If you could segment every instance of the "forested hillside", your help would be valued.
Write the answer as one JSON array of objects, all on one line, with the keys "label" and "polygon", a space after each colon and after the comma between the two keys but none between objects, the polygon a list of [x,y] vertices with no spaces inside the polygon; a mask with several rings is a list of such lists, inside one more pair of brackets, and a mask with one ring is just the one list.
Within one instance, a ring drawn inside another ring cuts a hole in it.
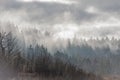
[{"label": "forested hillside", "polygon": [[[56,51],[55,53],[51,53],[42,45],[35,45],[34,47],[31,45],[27,47],[25,51],[23,51],[16,37],[13,36],[11,32],[8,33],[2,32],[0,34],[0,79],[3,80],[7,80],[16,78],[18,80],[22,78],[23,76],[23,79],[21,80],[24,80],[25,74],[26,76],[30,74],[32,75],[30,76],[34,75],[34,77],[39,77],[40,78],[41,76],[47,79],[47,80],[52,79],[58,80],[57,79],[57,77],[62,80],[70,79],[71,80],[81,80],[79,79],[86,80],[99,80],[103,79],[99,76],[91,72],[87,72],[87,71],[80,68],[76,65],[72,63],[72,57],[68,56],[68,54],[60,51]],[[36,80],[34,78],[32,79]]]}]

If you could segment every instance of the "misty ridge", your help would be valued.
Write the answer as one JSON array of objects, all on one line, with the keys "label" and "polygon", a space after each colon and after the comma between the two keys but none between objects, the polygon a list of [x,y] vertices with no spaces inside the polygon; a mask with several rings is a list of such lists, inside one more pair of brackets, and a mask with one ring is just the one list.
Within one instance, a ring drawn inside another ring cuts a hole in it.
[{"label": "misty ridge", "polygon": [[[2,24],[0,27],[1,30],[0,35],[0,65],[1,63],[0,70],[0,79],[4,80],[8,80],[14,78],[16,78],[16,80],[21,80],[25,78],[25,76],[33,76],[30,78],[32,79],[32,77],[38,77],[40,78],[35,80],[37,80],[41,80],[41,76],[43,77],[42,80],[46,79],[49,80],[64,80],[68,79],[73,80],[77,80],[81,79],[86,80],[102,80],[102,76],[107,75],[116,75],[120,74],[120,66],[119,62],[120,56],[119,51],[120,53],[120,40],[116,38],[112,37],[111,38],[107,37],[100,38],[80,39],[73,38],[75,39],[62,40],[65,42],[61,43],[58,43],[61,41],[56,42],[52,42],[53,46],[45,44],[45,40],[44,43],[40,42],[41,43],[37,42],[40,41],[41,40],[40,36],[36,38],[39,34],[35,33],[38,31],[34,30],[28,30],[32,32],[27,32],[25,33],[30,34],[34,37],[30,37],[26,36],[20,32],[19,31],[15,25],[7,22],[5,27],[4,28]],[[51,33],[45,32],[45,35],[48,37]],[[37,41],[35,39],[40,39]],[[33,40],[28,40],[31,39]]]}]

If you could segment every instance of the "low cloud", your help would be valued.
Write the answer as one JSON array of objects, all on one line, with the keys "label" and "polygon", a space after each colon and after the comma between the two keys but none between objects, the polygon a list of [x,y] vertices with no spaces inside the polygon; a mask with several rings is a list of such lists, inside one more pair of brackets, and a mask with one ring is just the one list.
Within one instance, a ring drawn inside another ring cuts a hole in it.
[{"label": "low cloud", "polygon": [[[63,38],[71,38],[68,36],[76,37],[74,36],[83,37],[88,37],[88,38],[92,36],[96,37],[107,36],[117,36],[120,34],[119,29],[120,31],[120,23],[119,25],[120,18],[119,13],[120,13],[118,8],[120,2],[117,0],[105,0],[107,1],[101,0],[102,1],[96,0],[91,0],[93,1],[85,0],[61,0],[40,0],[32,1],[34,0],[28,1],[30,0],[25,1],[11,0],[1,0],[0,3],[0,17],[1,17],[0,21],[3,22],[10,22],[16,25],[17,25],[19,30],[24,32],[27,37],[27,32],[31,31],[31,29],[36,29],[40,31],[42,36],[44,37],[41,36],[38,38],[42,37],[44,40],[46,35],[44,35],[42,34],[46,32],[50,33],[50,35],[46,37],[54,38],[56,36],[60,36]],[[70,29],[77,29],[76,31],[72,30]],[[37,36],[38,34],[39,33],[35,33],[35,35]],[[65,36],[62,35],[65,34]]]}]

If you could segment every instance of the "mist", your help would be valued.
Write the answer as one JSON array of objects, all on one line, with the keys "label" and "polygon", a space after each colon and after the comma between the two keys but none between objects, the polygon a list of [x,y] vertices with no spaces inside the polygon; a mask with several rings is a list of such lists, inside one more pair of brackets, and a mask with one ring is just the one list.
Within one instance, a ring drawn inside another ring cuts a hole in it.
[{"label": "mist", "polygon": [[[119,38],[120,32],[120,17],[119,15],[120,11],[119,9],[120,5],[120,1],[116,0],[90,0],[92,1],[86,0],[82,1],[82,0],[28,0],[0,0],[0,52],[0,57],[4,57],[0,61],[0,62],[4,61],[6,62],[1,63],[0,70],[0,79],[2,79],[2,76],[5,77],[6,73],[9,72],[14,75],[10,75],[11,79],[16,75],[21,78],[26,75],[34,79],[32,76],[40,77],[43,76],[47,79],[55,78],[54,80],[58,78],[69,79],[74,80],[73,78],[77,77],[81,79],[86,79],[90,78],[90,80],[94,77],[94,80],[102,80],[101,78],[112,76],[120,74],[120,67],[119,69],[120,64],[118,63],[120,54],[120,36]],[[1,73],[3,68],[5,75]],[[78,75],[82,75],[80,78]],[[11,67],[6,67],[6,65],[9,66]],[[100,79],[95,78],[99,77]],[[51,63],[52,65],[48,64]],[[4,68],[5,65],[5,70]]]}]

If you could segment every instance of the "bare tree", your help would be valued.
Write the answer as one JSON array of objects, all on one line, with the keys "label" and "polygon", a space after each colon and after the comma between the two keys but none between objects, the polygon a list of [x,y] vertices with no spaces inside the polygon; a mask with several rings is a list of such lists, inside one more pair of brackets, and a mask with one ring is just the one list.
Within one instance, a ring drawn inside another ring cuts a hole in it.
[{"label": "bare tree", "polygon": [[19,61],[20,63],[20,57],[21,59],[20,55],[21,57],[20,53],[21,55],[20,50],[20,49],[17,43],[17,39],[13,36],[11,32],[7,33],[1,33],[0,31],[0,72],[3,72],[2,75],[0,75],[1,76],[6,75],[6,77],[11,76],[11,74],[15,73],[14,70],[15,66],[18,65]]}]

